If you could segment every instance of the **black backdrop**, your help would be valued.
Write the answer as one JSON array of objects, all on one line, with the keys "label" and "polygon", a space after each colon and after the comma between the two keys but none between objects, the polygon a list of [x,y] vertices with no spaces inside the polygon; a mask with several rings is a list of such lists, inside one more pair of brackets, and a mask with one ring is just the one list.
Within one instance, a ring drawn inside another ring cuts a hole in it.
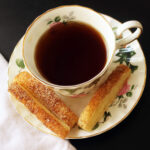
[{"label": "black backdrop", "polygon": [[147,74],[147,82],[146,87],[140,101],[131,114],[122,122],[118,126],[107,132],[98,136],[86,139],[78,140],[69,140],[77,149],[82,150],[91,150],[89,149],[97,150],[104,149],[102,150],[112,149],[121,150],[130,149],[135,149],[139,148],[144,149],[148,149],[149,145],[150,123],[149,111],[150,103],[149,97],[150,97],[149,71],[150,59],[150,50],[149,46],[150,40],[149,41],[150,27],[150,20],[149,22],[150,14],[150,5],[148,4],[148,0],[127,1],[127,0],[114,1],[102,0],[27,0],[0,0],[0,52],[4,55],[7,60],[9,60],[11,54],[18,40],[22,37],[30,23],[39,15],[45,11],[51,8],[62,5],[71,4],[79,4],[85,6],[90,7],[100,12],[111,16],[123,22],[134,19],[139,21],[143,24],[144,30],[143,34],[139,39],[140,42],[146,57],[148,73]]}]

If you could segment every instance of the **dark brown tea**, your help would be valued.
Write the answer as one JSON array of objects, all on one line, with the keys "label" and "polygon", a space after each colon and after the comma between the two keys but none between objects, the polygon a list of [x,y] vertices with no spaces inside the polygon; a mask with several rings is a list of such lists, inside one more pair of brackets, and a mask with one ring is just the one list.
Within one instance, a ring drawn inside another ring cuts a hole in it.
[{"label": "dark brown tea", "polygon": [[73,22],[69,22],[65,24],[61,23],[58,23],[54,25],[47,31],[42,35],[37,44],[35,54],[35,60],[37,67],[40,72],[42,76],[52,83],[59,85],[73,85],[81,83],[87,81],[93,77],[100,72],[103,68],[105,64],[106,60],[106,49],[102,38],[100,34],[92,27],[88,25],[83,23]]}]

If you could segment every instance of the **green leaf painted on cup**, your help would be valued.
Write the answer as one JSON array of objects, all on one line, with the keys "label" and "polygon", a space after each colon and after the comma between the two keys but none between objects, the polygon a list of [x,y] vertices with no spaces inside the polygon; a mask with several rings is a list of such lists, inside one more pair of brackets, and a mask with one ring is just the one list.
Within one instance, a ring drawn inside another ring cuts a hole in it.
[{"label": "green leaf painted on cup", "polygon": [[50,22],[49,20],[47,24],[51,24],[53,21],[51,19]]},{"label": "green leaf painted on cup", "polygon": [[131,97],[132,96],[132,92],[127,92],[126,95],[127,97]]},{"label": "green leaf painted on cup", "polygon": [[116,97],[120,98],[118,99],[124,98],[123,95],[121,95]]},{"label": "green leaf painted on cup", "polygon": [[133,90],[135,86],[136,85],[132,85],[131,88],[131,90]]},{"label": "green leaf painted on cup", "polygon": [[138,66],[130,64],[130,66],[129,66],[131,70],[132,73],[138,69]]},{"label": "green leaf painted on cup", "polygon": [[20,58],[16,59],[16,63],[18,67],[24,69],[25,67],[23,59],[18,59]]},{"label": "green leaf painted on cup", "polygon": [[104,113],[104,121],[103,121],[104,123],[107,119],[107,118],[111,116],[111,113],[106,111]]},{"label": "green leaf painted on cup", "polygon": [[98,128],[99,126],[99,122],[97,122],[93,128],[92,130],[94,130]]},{"label": "green leaf painted on cup", "polygon": [[129,45],[128,47],[119,49],[119,50],[116,55],[118,57],[120,57],[115,61],[113,62],[117,63],[120,63],[121,64],[125,63],[131,70],[132,73],[138,69],[138,66],[136,65],[132,65],[130,61],[131,59],[136,53]]},{"label": "green leaf painted on cup", "polygon": [[56,16],[54,20],[56,21],[54,22],[59,22],[61,20],[60,16]]},{"label": "green leaf painted on cup", "polygon": [[119,27],[113,27],[112,29],[113,31],[117,29]]}]

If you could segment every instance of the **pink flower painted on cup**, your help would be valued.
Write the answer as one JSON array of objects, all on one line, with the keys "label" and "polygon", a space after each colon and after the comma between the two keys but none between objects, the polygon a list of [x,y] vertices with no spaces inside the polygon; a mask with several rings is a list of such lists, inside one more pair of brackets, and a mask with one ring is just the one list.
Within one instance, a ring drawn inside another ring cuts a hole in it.
[{"label": "pink flower painted on cup", "polygon": [[130,84],[129,86],[128,82],[126,82],[123,87],[118,94],[118,96],[120,96],[126,94],[130,89]]},{"label": "pink flower painted on cup", "polygon": [[56,27],[56,26],[64,23],[61,22],[54,22],[50,24],[50,28]]}]

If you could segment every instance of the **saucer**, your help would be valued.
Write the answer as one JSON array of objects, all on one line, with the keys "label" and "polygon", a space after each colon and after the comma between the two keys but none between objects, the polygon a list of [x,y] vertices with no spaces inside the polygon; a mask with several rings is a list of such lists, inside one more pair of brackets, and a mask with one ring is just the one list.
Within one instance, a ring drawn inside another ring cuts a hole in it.
[{"label": "saucer", "polygon": [[[146,80],[146,63],[144,55],[141,47],[138,41],[136,40],[124,48],[116,50],[115,56],[113,57],[113,61],[108,69],[105,74],[104,81],[114,69],[118,65],[122,63],[127,65],[131,68],[132,72],[127,84],[125,85],[123,89],[119,94],[114,102],[104,114],[104,116],[95,126],[91,132],[85,131],[80,128],[76,126],[72,129],[67,138],[70,139],[79,139],[91,137],[101,134],[111,129],[116,126],[126,118],[132,111],[140,99],[144,89]],[[16,75],[22,71],[28,71],[24,64],[22,54],[23,36],[14,49],[9,62],[8,73],[9,80],[8,81],[8,85],[10,85],[13,79]],[[33,114],[28,111],[25,106],[14,98],[15,97],[10,96],[13,104],[20,115],[29,123],[43,132],[46,133],[56,135],[43,125]],[[91,92],[91,93],[84,97],[78,98],[72,98],[61,96],[61,98],[67,105],[69,107],[79,116],[80,114],[91,98],[95,92]],[[105,19],[109,22],[114,32],[121,23],[111,17],[104,15]],[[130,34],[129,30],[124,32],[123,36]]]}]

